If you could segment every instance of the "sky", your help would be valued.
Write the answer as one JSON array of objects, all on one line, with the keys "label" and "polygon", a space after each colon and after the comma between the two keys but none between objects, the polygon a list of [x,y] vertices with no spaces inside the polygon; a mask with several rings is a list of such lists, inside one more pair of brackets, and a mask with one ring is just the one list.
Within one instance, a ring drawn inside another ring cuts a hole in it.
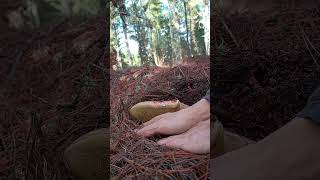
[{"label": "sky", "polygon": [[139,47],[137,41],[130,39],[129,40],[129,45],[130,49],[133,54],[138,54],[138,49]]}]

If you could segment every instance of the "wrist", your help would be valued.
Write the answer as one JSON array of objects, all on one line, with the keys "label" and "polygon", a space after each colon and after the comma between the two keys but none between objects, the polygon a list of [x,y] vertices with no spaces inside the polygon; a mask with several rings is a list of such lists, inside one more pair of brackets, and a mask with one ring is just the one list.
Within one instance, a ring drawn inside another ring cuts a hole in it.
[{"label": "wrist", "polygon": [[185,113],[191,118],[187,118],[194,122],[198,122],[202,121],[207,120],[210,118],[210,104],[207,100],[203,99],[201,99],[201,100],[194,104],[188,108],[185,109]]}]

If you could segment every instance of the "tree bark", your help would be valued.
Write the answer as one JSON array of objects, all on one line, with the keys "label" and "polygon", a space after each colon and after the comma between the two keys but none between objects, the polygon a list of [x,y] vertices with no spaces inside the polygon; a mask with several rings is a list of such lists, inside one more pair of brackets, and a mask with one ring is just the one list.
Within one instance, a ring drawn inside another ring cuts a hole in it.
[{"label": "tree bark", "polygon": [[120,0],[118,1],[114,0],[112,1],[115,7],[117,7],[120,13],[120,17],[122,21],[122,24],[123,32],[125,36],[125,41],[127,49],[127,53],[129,57],[129,65],[132,65],[133,59],[130,49],[129,44],[127,32],[126,17],[127,13],[128,15],[126,8],[124,0]]},{"label": "tree bark", "polygon": [[188,51],[188,55],[190,58],[191,54],[191,50],[189,38],[188,22],[187,9],[187,4],[186,0],[184,0],[183,3],[184,3],[185,17],[185,22],[187,37]]},{"label": "tree bark", "polygon": [[203,0],[204,6],[205,6],[205,10],[203,12],[202,19],[203,17],[203,22],[202,22],[204,29],[204,37],[205,45],[206,55],[209,55],[210,53],[210,19],[209,8],[209,4],[208,0]]},{"label": "tree bark", "polygon": [[116,24],[113,24],[113,28],[114,28],[115,35],[114,35],[116,39],[116,43],[115,46],[116,44],[115,50],[116,48],[116,52],[117,64],[119,65],[117,65],[121,70],[122,68],[122,60],[120,54],[120,49],[119,45],[120,43],[118,37],[118,33],[117,29]]},{"label": "tree bark", "polygon": [[122,21],[123,30],[125,37],[125,44],[126,42],[127,51],[129,58],[129,65],[132,65],[133,59],[130,49],[129,44],[127,32],[126,27],[126,25],[124,21]]}]

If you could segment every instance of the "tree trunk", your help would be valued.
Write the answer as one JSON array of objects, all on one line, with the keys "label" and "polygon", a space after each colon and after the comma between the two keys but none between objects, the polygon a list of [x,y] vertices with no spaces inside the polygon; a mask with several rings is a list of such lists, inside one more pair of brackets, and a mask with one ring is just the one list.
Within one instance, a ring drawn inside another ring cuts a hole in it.
[{"label": "tree trunk", "polygon": [[184,4],[185,16],[185,24],[187,36],[188,51],[188,55],[190,58],[191,54],[191,50],[189,38],[188,22],[187,9],[187,4],[186,0],[184,0]]},{"label": "tree trunk", "polygon": [[171,6],[170,5],[171,10],[173,13],[173,27],[172,25],[173,30],[173,34],[177,36],[174,36],[173,38],[175,46],[174,48],[176,49],[175,53],[176,60],[181,60],[182,58],[181,41],[180,37],[178,36],[179,32],[179,28],[180,27],[176,27],[177,24],[179,26],[179,23],[178,18],[175,12],[174,7],[176,7],[177,6],[176,4],[176,0],[173,0],[173,7]]},{"label": "tree trunk", "polygon": [[115,7],[118,7],[118,9],[120,13],[120,17],[122,21],[122,24],[123,32],[125,36],[125,41],[127,49],[127,51],[129,58],[129,65],[132,65],[133,59],[130,49],[129,44],[127,32],[126,17],[127,12],[126,7],[124,3],[124,0],[119,0],[121,1],[112,1]]},{"label": "tree trunk", "polygon": [[122,69],[122,60],[120,54],[120,48],[119,44],[120,44],[118,37],[118,33],[117,29],[116,24],[113,24],[114,31],[115,33],[114,35],[116,39],[116,45],[115,43],[116,47],[115,46],[116,51],[117,65],[119,68],[120,69]]},{"label": "tree trunk", "polygon": [[133,61],[133,58],[130,50],[128,38],[126,28],[127,27],[123,26],[124,36],[125,34],[125,39],[127,50],[127,51],[129,58],[129,65],[132,65]]},{"label": "tree trunk", "polygon": [[191,56],[193,57],[193,55],[197,53],[195,46],[196,46],[195,30],[195,25],[194,20],[191,14],[191,10],[189,6],[188,7],[188,12],[190,12],[189,21],[190,27],[189,31],[190,37]]},{"label": "tree trunk", "polygon": [[153,51],[154,61],[157,66],[161,67],[165,64],[164,61],[161,48],[159,46],[159,34],[158,30],[155,30],[154,34],[153,32]]},{"label": "tree trunk", "polygon": [[144,11],[139,10],[139,9],[136,4],[133,7],[135,16],[140,18],[139,20],[135,21],[134,26],[139,46],[139,53],[141,65],[149,63],[148,62],[148,55],[146,51],[147,47],[147,40],[148,42],[146,35],[147,21],[145,17]]},{"label": "tree trunk", "polygon": [[139,54],[141,61],[141,65],[146,64],[147,62],[146,44],[146,35],[145,30],[142,24],[138,23],[136,28],[138,38],[139,50]]},{"label": "tree trunk", "polygon": [[203,12],[202,19],[203,17],[202,25],[203,23],[204,31],[204,35],[205,47],[206,55],[209,55],[210,53],[210,19],[209,8],[209,4],[208,0],[203,0],[203,1],[205,8]]}]

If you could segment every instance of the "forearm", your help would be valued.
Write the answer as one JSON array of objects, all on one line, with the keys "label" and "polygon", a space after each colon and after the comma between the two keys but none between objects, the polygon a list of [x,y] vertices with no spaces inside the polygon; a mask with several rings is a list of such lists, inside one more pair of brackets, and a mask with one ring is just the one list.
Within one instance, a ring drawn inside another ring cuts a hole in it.
[{"label": "forearm", "polygon": [[[320,168],[319,164],[320,154],[318,153],[320,150],[320,144],[318,143],[320,138],[320,127],[314,122],[299,118],[295,118],[284,126],[259,142],[245,147],[235,151],[230,152],[212,160],[210,165],[211,171],[211,178],[219,180],[236,180],[269,180],[271,176],[274,179],[318,179],[320,176]],[[232,174],[228,173],[232,168]]]},{"label": "forearm", "polygon": [[296,116],[299,117],[311,120],[319,125],[320,123],[320,85],[311,95],[306,105],[303,109],[303,110],[299,112]]}]

